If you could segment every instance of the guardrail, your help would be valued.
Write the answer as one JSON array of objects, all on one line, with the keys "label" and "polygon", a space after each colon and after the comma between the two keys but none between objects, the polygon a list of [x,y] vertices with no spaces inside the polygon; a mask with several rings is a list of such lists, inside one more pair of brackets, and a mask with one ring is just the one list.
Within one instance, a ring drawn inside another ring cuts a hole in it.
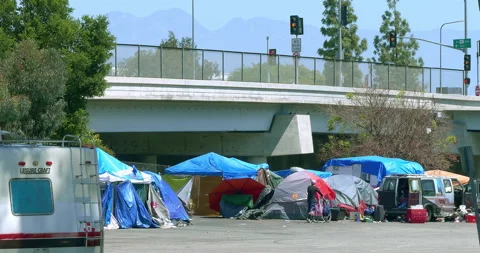
[{"label": "guardrail", "polygon": [[[298,84],[348,87],[372,87],[385,89],[424,92],[454,94],[464,94],[463,78],[464,74],[463,70],[434,68],[391,65],[366,62],[341,61],[310,57],[297,57],[285,55],[271,56],[267,54],[201,49],[175,48],[167,48],[155,46],[123,44],[117,44],[112,54],[111,63],[113,67],[109,75],[116,76],[206,80],[217,80],[251,82]],[[439,84],[441,72],[443,86]]]}]

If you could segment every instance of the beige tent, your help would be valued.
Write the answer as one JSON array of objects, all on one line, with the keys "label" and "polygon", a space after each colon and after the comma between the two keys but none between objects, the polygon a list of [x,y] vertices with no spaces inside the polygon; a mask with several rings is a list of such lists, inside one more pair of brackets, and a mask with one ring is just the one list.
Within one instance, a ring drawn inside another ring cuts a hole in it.
[{"label": "beige tent", "polygon": [[431,171],[426,171],[425,174],[431,176],[441,176],[455,178],[463,185],[468,184],[469,180],[469,177],[468,177],[450,172],[446,171],[438,170],[429,170]]}]

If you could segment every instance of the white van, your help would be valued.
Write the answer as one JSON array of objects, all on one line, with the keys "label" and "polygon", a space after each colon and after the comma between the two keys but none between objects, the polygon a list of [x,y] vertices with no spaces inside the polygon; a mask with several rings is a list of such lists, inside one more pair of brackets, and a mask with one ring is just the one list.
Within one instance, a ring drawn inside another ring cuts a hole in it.
[{"label": "white van", "polygon": [[385,177],[378,191],[379,200],[379,204],[383,206],[387,217],[394,217],[398,215],[405,215],[409,207],[417,205],[422,205],[427,211],[427,220],[429,221],[438,218],[451,216],[460,205],[464,203],[463,194],[464,190],[458,179],[438,176],[416,175],[407,175],[390,175]]},{"label": "white van", "polygon": [[72,252],[92,253],[103,252],[103,220],[97,164],[97,156],[95,148],[82,147],[79,137],[67,135],[60,141],[6,141],[0,143],[0,248],[2,253],[33,253],[37,252],[48,253],[68,253]]}]

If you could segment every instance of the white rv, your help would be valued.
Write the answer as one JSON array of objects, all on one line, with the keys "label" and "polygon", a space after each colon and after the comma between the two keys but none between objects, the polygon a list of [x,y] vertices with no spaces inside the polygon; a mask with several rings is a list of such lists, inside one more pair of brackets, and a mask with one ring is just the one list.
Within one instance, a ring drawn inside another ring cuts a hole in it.
[{"label": "white rv", "polygon": [[92,253],[103,252],[103,220],[97,164],[97,157],[95,148],[83,147],[79,137],[66,135],[62,141],[13,141],[0,143],[0,253],[34,253],[38,252],[47,253]]}]

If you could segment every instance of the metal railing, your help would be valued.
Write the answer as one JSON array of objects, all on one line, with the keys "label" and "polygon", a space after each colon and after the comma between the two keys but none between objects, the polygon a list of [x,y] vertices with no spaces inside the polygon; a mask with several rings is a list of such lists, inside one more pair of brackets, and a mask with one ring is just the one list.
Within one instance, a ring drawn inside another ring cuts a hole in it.
[{"label": "metal railing", "polygon": [[[267,54],[201,49],[175,48],[166,48],[155,46],[123,44],[117,44],[113,52],[110,61],[112,68],[109,75],[114,76],[207,80],[216,80],[273,83],[316,85],[359,88],[372,87],[385,89],[424,92],[454,94],[464,94],[463,75],[463,70],[434,68],[428,67],[417,67],[381,64],[369,62],[363,62],[341,61],[310,57],[296,57],[285,55],[271,56]],[[443,87],[439,84],[442,78]]]}]

